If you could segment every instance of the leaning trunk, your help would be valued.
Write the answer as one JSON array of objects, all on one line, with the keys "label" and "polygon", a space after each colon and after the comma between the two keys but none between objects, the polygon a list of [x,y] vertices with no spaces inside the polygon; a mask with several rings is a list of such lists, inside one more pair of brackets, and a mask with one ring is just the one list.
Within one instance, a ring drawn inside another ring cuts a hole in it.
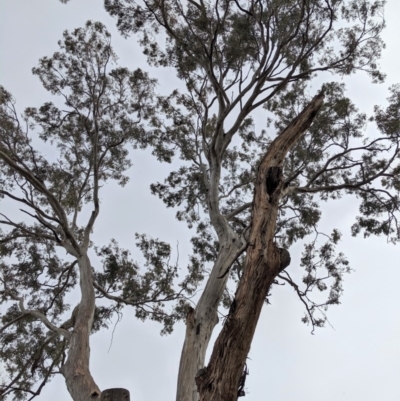
[{"label": "leaning trunk", "polygon": [[90,351],[89,338],[92,326],[95,306],[95,297],[94,288],[92,282],[92,271],[90,261],[86,254],[78,258],[78,262],[80,274],[81,301],[78,307],[73,314],[74,324],[71,336],[67,359],[61,370],[66,382],[69,393],[74,401],[89,401],[97,400],[100,396],[100,391],[91,375],[89,367]]},{"label": "leaning trunk", "polygon": [[243,275],[240,281],[226,321],[214,346],[208,366],[197,373],[196,381],[201,401],[237,401],[239,383],[264,301],[279,270],[280,264],[280,253],[274,241],[279,202],[284,185],[282,171],[283,162],[288,152],[296,143],[311,124],[323,101],[323,94],[320,94],[306,107],[272,143],[260,164],[255,185],[252,215],[252,224],[251,231]]}]

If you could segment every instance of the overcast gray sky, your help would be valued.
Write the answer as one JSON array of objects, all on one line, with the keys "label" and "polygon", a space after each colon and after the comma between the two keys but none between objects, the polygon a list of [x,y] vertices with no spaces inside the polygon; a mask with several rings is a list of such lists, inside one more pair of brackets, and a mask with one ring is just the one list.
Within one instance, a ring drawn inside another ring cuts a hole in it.
[{"label": "overcast gray sky", "polygon": [[[249,357],[250,374],[246,383],[247,390],[246,401],[342,401],[395,401],[400,400],[400,274],[398,259],[400,247],[387,244],[385,238],[352,238],[349,234],[357,204],[344,199],[326,206],[323,227],[330,231],[333,227],[339,227],[344,235],[341,247],[355,270],[344,282],[345,291],[341,305],[329,310],[329,319],[334,328],[328,326],[311,335],[310,328],[299,322],[304,312],[293,291],[286,287],[275,288],[271,299],[272,305],[264,308]],[[115,21],[106,14],[101,0],[73,0],[66,6],[55,0],[0,0],[0,83],[16,97],[19,111],[28,106],[38,106],[51,99],[38,80],[30,73],[40,57],[52,55],[64,30],[83,26],[88,19],[101,21],[106,24],[113,37],[112,42],[122,65],[133,69],[139,67],[146,68],[145,60],[133,38],[126,40],[120,37],[115,28]],[[92,373],[100,388],[123,387],[130,389],[132,401],[174,400],[177,370],[184,334],[184,323],[178,324],[173,334],[166,337],[159,337],[161,327],[156,323],[136,321],[132,312],[126,309],[123,320],[116,328],[110,351],[112,330],[97,333],[91,338]],[[110,183],[102,191],[102,212],[95,229],[95,239],[101,246],[114,236],[123,247],[131,248],[134,256],[138,255],[133,246],[135,232],[146,233],[175,245],[179,240],[180,266],[185,269],[186,255],[190,252],[187,227],[175,220],[173,210],[166,210],[161,202],[149,194],[149,183],[165,178],[168,167],[159,164],[146,152],[135,152],[129,185],[122,189]],[[387,45],[381,64],[388,77],[384,85],[371,85],[367,76],[360,74],[346,79],[350,97],[362,111],[371,112],[375,104],[385,104],[389,85],[400,81],[399,30],[400,1],[389,0],[386,11],[387,27],[383,36]],[[37,398],[41,401],[71,400],[61,376],[54,379]],[[180,83],[174,79],[174,70],[151,70],[151,74],[159,79],[161,90],[166,93]],[[292,257],[290,272],[296,273],[301,248],[291,249]],[[263,129],[262,121],[256,121],[256,130]],[[8,205],[1,203],[2,213]]]}]

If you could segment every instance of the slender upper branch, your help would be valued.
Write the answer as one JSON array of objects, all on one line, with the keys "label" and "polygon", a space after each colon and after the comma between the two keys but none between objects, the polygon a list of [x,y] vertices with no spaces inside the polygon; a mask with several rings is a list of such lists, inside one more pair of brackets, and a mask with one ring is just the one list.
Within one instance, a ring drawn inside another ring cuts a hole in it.
[{"label": "slender upper branch", "polygon": [[58,219],[57,223],[58,222],[62,227],[68,240],[70,241],[73,248],[77,254],[80,254],[80,248],[74,236],[69,227],[68,220],[64,208],[60,204],[57,199],[46,187],[42,182],[35,177],[33,173],[26,169],[22,167],[11,159],[7,154],[0,150],[0,158],[6,163],[13,169],[25,178],[41,193],[46,197],[49,203]]},{"label": "slender upper branch", "polygon": [[36,310],[26,309],[24,303],[23,297],[18,296],[12,291],[5,288],[4,293],[14,300],[18,301],[19,307],[23,315],[30,315],[36,318],[42,322],[48,329],[64,337],[68,340],[70,339],[71,335],[67,330],[58,327],[49,321],[47,317],[42,313]]}]

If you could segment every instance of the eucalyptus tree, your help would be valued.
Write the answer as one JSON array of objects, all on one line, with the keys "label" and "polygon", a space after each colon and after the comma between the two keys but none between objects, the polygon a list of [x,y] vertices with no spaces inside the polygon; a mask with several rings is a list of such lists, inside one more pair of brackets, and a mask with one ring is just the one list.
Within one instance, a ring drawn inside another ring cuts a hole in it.
[{"label": "eucalyptus tree", "polygon": [[[231,401],[244,394],[245,364],[261,309],[275,283],[291,285],[307,309],[303,320],[315,326],[324,325],[326,307],[339,303],[344,274],[350,270],[346,257],[335,249],[341,234],[336,228],[321,242],[318,226],[321,216],[320,201],[336,201],[343,195],[355,196],[361,203],[359,216],[355,216],[352,233],[386,235],[394,242],[400,239],[396,215],[399,209],[398,151],[399,147],[399,87],[393,87],[388,110],[376,108],[374,118],[378,130],[368,139],[365,129],[368,120],[345,95],[345,87],[336,78],[366,72],[375,83],[385,79],[377,63],[384,45],[380,37],[384,24],[383,13],[384,1],[352,0],[219,0],[215,1],[199,0],[105,0],[106,10],[115,17],[122,35],[139,34],[139,42],[152,65],[173,68],[186,87],[158,99],[158,118],[153,118],[149,138],[158,158],[165,163],[180,157],[181,166],[167,177],[164,183],[154,183],[151,188],[169,207],[179,207],[177,218],[196,228],[198,233],[193,239],[192,271],[200,279],[208,263],[212,265],[205,287],[195,308],[188,310],[177,387],[177,401]],[[286,269],[290,261],[289,247],[302,239],[306,242],[302,258],[298,262],[304,269],[303,279],[295,280]],[[207,364],[205,356],[211,335],[218,320],[218,308],[221,303],[229,309]],[[253,118],[256,110],[262,108],[268,118],[267,129],[255,133]],[[327,294],[324,301],[310,297],[314,288]],[[229,277],[237,287],[234,296],[227,291]],[[316,97],[309,96],[323,83]],[[335,81],[328,82],[333,73]]]},{"label": "eucalyptus tree", "polygon": [[[123,186],[129,181],[126,172],[131,165],[128,146],[141,147],[147,145],[142,121],[151,115],[151,99],[155,82],[139,69],[130,71],[117,65],[110,35],[101,23],[89,21],[84,28],[64,32],[63,39],[59,42],[60,50],[51,57],[42,58],[32,72],[39,77],[45,89],[57,97],[57,104],[49,102],[38,108],[29,108],[20,116],[10,93],[0,86],[0,195],[3,208],[0,217],[0,299],[2,307],[0,334],[0,356],[8,377],[0,390],[0,398],[18,400],[34,398],[55,374],[62,374],[72,398],[76,401],[98,400],[101,392],[89,369],[90,348],[89,335],[107,325],[114,314],[120,312],[122,305],[120,298],[136,309],[136,316],[141,319],[151,318],[164,324],[166,333],[179,314],[180,294],[174,291],[176,266],[169,263],[170,249],[168,244],[138,234],[137,241],[146,261],[145,272],[132,260],[128,251],[120,248],[114,239],[109,245],[94,247],[92,236],[101,208],[100,194],[107,182],[114,181]],[[177,310],[167,314],[164,302],[177,298]],[[72,309],[69,303],[79,297],[79,302]],[[67,295],[75,289],[73,296]]]}]

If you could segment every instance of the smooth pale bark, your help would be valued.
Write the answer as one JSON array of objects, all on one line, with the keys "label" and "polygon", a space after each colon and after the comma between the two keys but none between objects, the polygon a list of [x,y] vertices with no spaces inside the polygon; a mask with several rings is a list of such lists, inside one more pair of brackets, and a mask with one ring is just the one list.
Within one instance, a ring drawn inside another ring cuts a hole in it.
[{"label": "smooth pale bark", "polygon": [[309,127],[323,102],[324,94],[317,95],[311,102],[271,144],[259,166],[255,185],[249,246],[247,250],[246,259],[243,275],[240,281],[228,316],[215,344],[208,366],[197,373],[196,380],[201,401],[237,401],[239,382],[251,344],[264,301],[275,278],[279,271],[281,261],[279,248],[274,244],[274,237],[279,204],[284,184],[281,172],[285,156]]},{"label": "smooth pale bark", "polygon": [[213,329],[218,322],[217,310],[229,275],[227,274],[222,278],[218,278],[226,272],[240,253],[244,250],[245,242],[232,232],[230,238],[220,245],[220,250],[216,261],[201,297],[195,309],[190,310],[187,316],[186,323],[186,334],[181,356],[178,377],[177,394],[176,401],[198,401],[198,391],[195,381],[195,377],[200,368],[204,368],[205,356],[206,352]]},{"label": "smooth pale bark", "polygon": [[187,316],[185,339],[181,355],[178,377],[176,401],[198,401],[198,393],[195,378],[196,374],[205,364],[205,357],[210,338],[214,328],[218,321],[218,306],[221,300],[229,275],[225,274],[237,258],[246,249],[246,242],[244,238],[233,231],[226,218],[219,210],[219,187],[221,172],[221,155],[223,151],[224,142],[215,138],[223,138],[223,129],[222,125],[215,130],[221,133],[214,138],[208,157],[210,168],[210,177],[207,183],[209,216],[218,237],[219,245],[218,255],[198,304],[194,310],[190,310]]},{"label": "smooth pale bark", "polygon": [[90,351],[89,339],[92,326],[95,307],[95,294],[92,279],[92,270],[89,258],[86,254],[78,256],[78,263],[80,275],[81,300],[74,314],[74,323],[70,341],[67,360],[61,369],[61,372],[65,378],[68,391],[74,401],[89,401],[98,400],[101,393],[91,374],[89,369]]}]

